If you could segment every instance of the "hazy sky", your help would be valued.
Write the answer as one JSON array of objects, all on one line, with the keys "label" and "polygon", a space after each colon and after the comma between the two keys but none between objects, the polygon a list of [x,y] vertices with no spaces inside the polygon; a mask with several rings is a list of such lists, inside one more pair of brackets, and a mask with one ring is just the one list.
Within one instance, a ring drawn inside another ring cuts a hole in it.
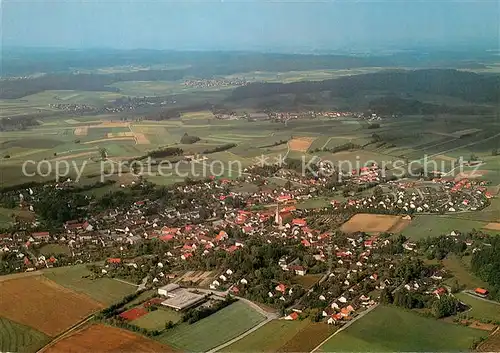
[{"label": "hazy sky", "polygon": [[499,1],[485,0],[457,1],[450,0],[412,1],[397,0],[389,1],[273,1],[257,0],[244,2],[231,0],[216,1],[106,0],[2,0],[2,45],[13,46],[46,46],[79,48],[98,47],[174,49],[304,49],[344,49],[392,47],[410,47],[423,44],[442,45],[485,43],[498,48],[500,15]]}]

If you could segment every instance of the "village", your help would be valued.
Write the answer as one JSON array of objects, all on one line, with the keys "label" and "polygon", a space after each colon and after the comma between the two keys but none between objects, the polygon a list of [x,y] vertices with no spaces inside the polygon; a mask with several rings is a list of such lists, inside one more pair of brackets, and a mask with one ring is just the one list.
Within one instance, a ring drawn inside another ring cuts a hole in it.
[{"label": "village", "polygon": [[[402,288],[433,298],[451,291],[440,283],[450,275],[441,269],[432,268],[410,277],[401,274],[401,266],[420,266],[421,245],[396,235],[418,214],[440,214],[479,210],[487,206],[492,195],[486,191],[485,181],[469,179],[435,178],[431,180],[385,180],[376,165],[345,173],[345,178],[332,189],[329,178],[309,179],[287,170],[280,170],[276,175],[288,180],[285,186],[272,185],[259,168],[249,168],[240,179],[210,179],[179,184],[157,198],[138,196],[127,203],[90,213],[87,218],[65,221],[60,231],[43,229],[40,221],[36,220],[0,237],[0,252],[8,261],[6,272],[34,271],[39,269],[88,263],[94,278],[109,277],[133,283],[139,290],[155,289],[156,293],[144,305],[154,305],[177,311],[223,308],[217,303],[233,297],[264,304],[275,309],[284,320],[295,320],[304,317],[334,325],[343,325],[375,306],[386,296]],[[33,186],[10,196],[18,201],[18,207],[36,211],[37,199],[41,194],[71,190],[72,181],[55,185]],[[457,229],[446,236],[472,250],[482,242],[481,235],[463,234]],[[325,207],[302,209],[300,203],[327,194],[333,191],[344,198],[333,198]],[[48,245],[64,246],[70,251],[65,255],[40,255],[38,250]],[[139,181],[123,188],[138,191],[139,195],[148,195],[149,185]],[[137,320],[137,307],[117,314],[124,320]],[[352,185],[366,185],[359,191],[342,192],[342,187],[353,191]],[[253,185],[254,191],[238,191],[244,185]]]}]

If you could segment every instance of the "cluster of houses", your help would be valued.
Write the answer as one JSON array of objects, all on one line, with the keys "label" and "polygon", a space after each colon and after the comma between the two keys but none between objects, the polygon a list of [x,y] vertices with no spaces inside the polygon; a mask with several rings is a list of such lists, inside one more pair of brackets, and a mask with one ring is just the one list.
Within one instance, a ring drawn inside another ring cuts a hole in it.
[{"label": "cluster of houses", "polygon": [[184,86],[194,88],[214,88],[221,87],[238,86],[242,86],[248,84],[248,83],[245,79],[237,78],[225,79],[227,78],[216,78],[212,79],[195,79],[185,80],[183,83]]}]

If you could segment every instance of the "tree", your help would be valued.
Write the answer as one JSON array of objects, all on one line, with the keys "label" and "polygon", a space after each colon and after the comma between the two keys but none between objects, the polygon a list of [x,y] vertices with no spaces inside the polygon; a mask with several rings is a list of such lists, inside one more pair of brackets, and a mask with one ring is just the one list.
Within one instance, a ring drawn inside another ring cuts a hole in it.
[{"label": "tree", "polygon": [[105,148],[101,147],[100,149],[99,147],[99,153],[101,160],[106,160],[107,158],[107,150]]},{"label": "tree", "polygon": [[435,301],[432,305],[431,309],[432,313],[436,318],[440,318],[449,316],[454,315],[458,312],[459,302],[455,297],[447,295],[439,297],[439,300]]}]

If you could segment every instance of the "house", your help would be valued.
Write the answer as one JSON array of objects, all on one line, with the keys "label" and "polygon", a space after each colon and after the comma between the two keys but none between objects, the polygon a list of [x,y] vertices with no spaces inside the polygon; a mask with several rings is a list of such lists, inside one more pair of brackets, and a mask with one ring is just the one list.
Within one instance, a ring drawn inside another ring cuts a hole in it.
[{"label": "house", "polygon": [[280,284],[276,286],[275,289],[277,291],[282,292],[280,293],[285,293],[286,287],[284,284]]},{"label": "house", "polygon": [[296,275],[303,276],[306,274],[307,270],[302,266],[299,266],[295,265],[293,266],[288,266],[288,268],[290,271],[294,271]]},{"label": "house", "polygon": [[439,298],[442,295],[447,294],[447,289],[443,287],[441,287],[437,289],[432,292],[435,295]]},{"label": "house", "polygon": [[341,320],[342,320],[342,315],[341,313],[338,313],[331,315],[329,319],[327,321],[328,324],[334,324]]},{"label": "house", "polygon": [[181,258],[182,260],[186,260],[194,255],[190,252],[188,252],[183,254],[182,253]]},{"label": "house", "polygon": [[292,221],[292,225],[302,227],[307,225],[307,223],[305,219],[293,219]]},{"label": "house", "polygon": [[299,314],[295,311],[290,314],[284,317],[284,320],[297,320],[299,316]]},{"label": "house", "polygon": [[108,264],[119,264],[121,263],[121,259],[119,258],[108,258],[107,261]]},{"label": "house", "polygon": [[50,237],[50,233],[45,231],[43,232],[36,232],[31,234],[32,237],[36,240],[48,240]]},{"label": "house", "polygon": [[480,296],[485,297],[489,294],[489,291],[483,288],[476,288],[474,292],[476,292],[474,293]]}]

